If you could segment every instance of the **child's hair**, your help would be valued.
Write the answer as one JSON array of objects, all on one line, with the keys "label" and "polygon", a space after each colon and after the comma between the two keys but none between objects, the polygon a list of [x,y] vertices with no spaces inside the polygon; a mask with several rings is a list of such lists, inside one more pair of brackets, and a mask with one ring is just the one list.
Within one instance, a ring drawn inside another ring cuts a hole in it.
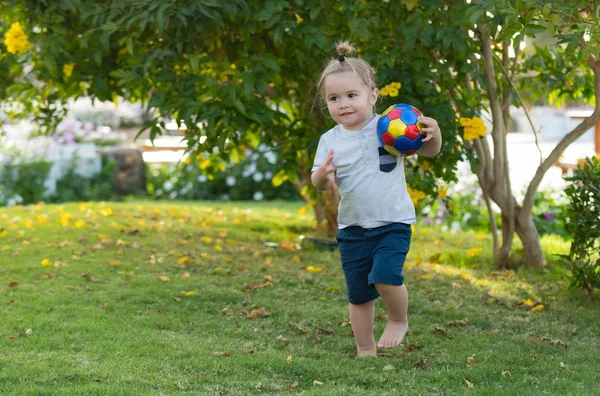
[{"label": "child's hair", "polygon": [[364,83],[371,90],[376,88],[375,77],[375,70],[365,61],[359,58],[353,57],[345,57],[355,51],[355,49],[347,40],[337,43],[336,48],[339,55],[337,59],[330,60],[323,71],[317,86],[317,92],[320,97],[324,97],[324,84],[325,80],[330,74],[349,71],[353,71]]}]

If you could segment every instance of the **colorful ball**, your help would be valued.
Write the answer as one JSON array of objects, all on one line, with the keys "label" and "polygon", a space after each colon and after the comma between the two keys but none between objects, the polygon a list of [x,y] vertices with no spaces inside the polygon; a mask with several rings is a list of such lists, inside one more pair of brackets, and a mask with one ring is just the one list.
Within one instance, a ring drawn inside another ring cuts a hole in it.
[{"label": "colorful ball", "polygon": [[377,134],[380,141],[386,151],[391,154],[396,156],[400,155],[405,156],[411,155],[421,148],[423,144],[422,140],[424,136],[421,132],[422,124],[416,121],[422,114],[419,110],[412,106],[407,104],[396,104],[391,106],[382,113],[377,124]]}]

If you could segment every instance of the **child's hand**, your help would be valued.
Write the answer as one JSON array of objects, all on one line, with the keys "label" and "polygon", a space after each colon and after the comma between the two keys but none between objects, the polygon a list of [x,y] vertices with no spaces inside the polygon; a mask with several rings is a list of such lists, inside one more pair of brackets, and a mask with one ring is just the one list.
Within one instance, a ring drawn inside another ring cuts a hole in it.
[{"label": "child's hand", "polygon": [[317,169],[313,174],[312,181],[316,188],[320,190],[326,190],[332,187],[337,188],[335,180],[335,176],[336,168],[333,163],[334,151],[330,150],[329,154],[325,160]]},{"label": "child's hand", "polygon": [[418,122],[422,124],[421,133],[426,134],[426,137],[422,139],[423,143],[433,140],[441,140],[441,131],[436,120],[430,117],[422,116],[418,118]]},{"label": "child's hand", "polygon": [[436,120],[429,117],[422,116],[417,119],[422,124],[421,133],[426,135],[422,140],[423,143],[426,143],[416,152],[420,155],[426,157],[432,157],[436,155],[440,152],[442,143],[442,138],[440,129]]}]

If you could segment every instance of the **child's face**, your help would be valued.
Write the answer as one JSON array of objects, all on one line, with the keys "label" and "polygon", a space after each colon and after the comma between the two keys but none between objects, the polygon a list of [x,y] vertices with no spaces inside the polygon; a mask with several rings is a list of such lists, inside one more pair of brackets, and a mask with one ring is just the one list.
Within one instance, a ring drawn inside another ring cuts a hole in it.
[{"label": "child's face", "polygon": [[329,112],[333,119],[339,124],[350,130],[361,130],[373,117],[373,107],[376,102],[378,94],[377,89],[370,90],[357,75],[352,71],[334,73],[327,76],[324,83],[324,92]]}]

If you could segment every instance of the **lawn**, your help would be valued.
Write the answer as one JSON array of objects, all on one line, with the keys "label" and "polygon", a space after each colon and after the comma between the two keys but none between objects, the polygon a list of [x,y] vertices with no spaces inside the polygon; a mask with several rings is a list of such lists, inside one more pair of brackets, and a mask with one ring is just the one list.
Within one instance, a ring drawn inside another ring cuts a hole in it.
[{"label": "lawn", "polygon": [[[599,300],[588,301],[582,293],[567,291],[566,271],[554,264],[554,253],[566,252],[569,243],[556,238],[544,238],[542,242],[551,264],[547,269],[496,272],[490,269],[490,235],[475,232],[449,233],[417,224],[405,272],[410,301],[408,335],[401,347],[381,351],[379,358],[356,358],[338,252],[318,249],[302,238],[312,236],[314,223],[311,213],[298,215],[299,203],[205,203],[132,201],[123,203],[88,203],[0,208],[0,283],[4,287],[0,323],[0,394],[50,394],[123,395],[148,394],[438,394],[600,394]],[[386,323],[382,302],[378,303],[376,323],[377,337]],[[518,245],[513,255],[519,259]]]}]

